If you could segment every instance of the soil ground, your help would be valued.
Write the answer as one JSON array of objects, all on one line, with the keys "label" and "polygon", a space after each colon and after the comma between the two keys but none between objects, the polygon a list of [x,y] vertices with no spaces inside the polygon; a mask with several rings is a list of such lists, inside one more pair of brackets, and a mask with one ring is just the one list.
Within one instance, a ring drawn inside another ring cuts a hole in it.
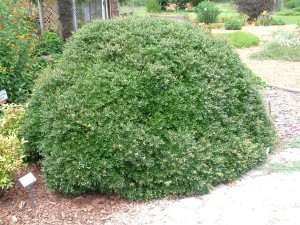
[{"label": "soil ground", "polygon": [[[144,203],[135,203],[126,201],[116,196],[109,196],[96,193],[89,193],[81,196],[73,197],[52,193],[46,189],[38,166],[34,165],[24,166],[19,172],[18,177],[31,171],[37,178],[37,182],[32,186],[36,201],[35,208],[32,209],[28,190],[23,189],[16,179],[14,188],[5,191],[0,198],[0,224],[142,224],[194,224],[217,225],[252,224],[265,225],[284,224],[289,225],[300,224],[300,199],[299,195],[300,183],[300,169],[296,166],[300,161],[300,142],[294,149],[291,143],[298,143],[299,135],[291,133],[289,127],[300,124],[300,93],[292,92],[276,88],[269,87],[261,90],[267,106],[271,105],[270,112],[278,132],[281,143],[276,154],[272,155],[265,165],[250,172],[237,182],[219,186],[208,195],[182,199],[166,199]],[[300,90],[300,63],[250,59],[248,55],[259,49],[257,48],[237,50],[244,62],[259,76],[269,84]],[[272,32],[280,29],[295,30],[295,26],[283,26],[279,27],[247,27],[243,29],[258,35],[262,41],[269,39]],[[220,30],[212,32],[226,32]]]}]

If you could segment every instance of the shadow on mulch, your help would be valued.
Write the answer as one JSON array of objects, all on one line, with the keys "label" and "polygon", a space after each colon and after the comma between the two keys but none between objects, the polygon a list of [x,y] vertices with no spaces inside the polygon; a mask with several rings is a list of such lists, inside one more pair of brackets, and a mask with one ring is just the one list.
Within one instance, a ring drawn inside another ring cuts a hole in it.
[{"label": "shadow on mulch", "polygon": [[24,165],[19,172],[17,177],[21,177],[29,172],[33,173],[37,180],[33,185],[33,191],[35,199],[35,208],[33,209],[31,205],[31,200],[28,189],[24,189],[16,178],[14,187],[4,191],[4,192],[0,198],[0,225],[5,224],[77,224],[100,224],[110,217],[113,212],[118,210],[129,204],[129,202],[117,196],[110,196],[94,192],[85,194],[80,196],[69,196],[51,192],[47,190],[40,171],[40,167],[34,164],[32,164],[26,167]]}]

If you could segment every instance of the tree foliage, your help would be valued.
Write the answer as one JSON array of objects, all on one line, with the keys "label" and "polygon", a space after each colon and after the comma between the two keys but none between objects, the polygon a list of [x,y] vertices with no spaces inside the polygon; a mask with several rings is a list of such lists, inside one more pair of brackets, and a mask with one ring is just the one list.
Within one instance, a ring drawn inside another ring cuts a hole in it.
[{"label": "tree foliage", "polygon": [[256,19],[263,11],[273,12],[275,9],[275,1],[273,0],[235,0],[236,3],[238,7],[238,11],[247,15],[252,19]]}]

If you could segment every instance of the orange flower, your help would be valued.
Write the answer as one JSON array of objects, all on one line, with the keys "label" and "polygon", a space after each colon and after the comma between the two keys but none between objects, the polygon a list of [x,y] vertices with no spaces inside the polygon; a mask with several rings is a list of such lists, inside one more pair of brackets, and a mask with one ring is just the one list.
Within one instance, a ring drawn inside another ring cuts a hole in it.
[{"label": "orange flower", "polygon": [[0,29],[4,28],[2,27],[4,26],[0,25]]},{"label": "orange flower", "polygon": [[9,6],[9,10],[12,11],[13,11],[13,7],[11,6]]},{"label": "orange flower", "polygon": [[32,51],[34,50],[34,46],[32,44],[30,47],[31,52]]}]

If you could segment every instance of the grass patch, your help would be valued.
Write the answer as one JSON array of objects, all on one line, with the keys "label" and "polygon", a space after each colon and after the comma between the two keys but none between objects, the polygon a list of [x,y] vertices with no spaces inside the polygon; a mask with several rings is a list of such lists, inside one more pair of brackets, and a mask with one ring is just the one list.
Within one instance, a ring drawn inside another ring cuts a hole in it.
[{"label": "grass patch", "polygon": [[239,31],[237,32],[220,34],[216,35],[221,37],[225,39],[226,40],[232,45],[235,47],[240,48],[245,48],[259,45],[259,39],[256,35],[250,34],[252,33]]},{"label": "grass patch", "polygon": [[282,16],[274,14],[273,18],[279,20],[281,20],[285,22],[285,24],[296,24],[300,22],[300,16]]}]

